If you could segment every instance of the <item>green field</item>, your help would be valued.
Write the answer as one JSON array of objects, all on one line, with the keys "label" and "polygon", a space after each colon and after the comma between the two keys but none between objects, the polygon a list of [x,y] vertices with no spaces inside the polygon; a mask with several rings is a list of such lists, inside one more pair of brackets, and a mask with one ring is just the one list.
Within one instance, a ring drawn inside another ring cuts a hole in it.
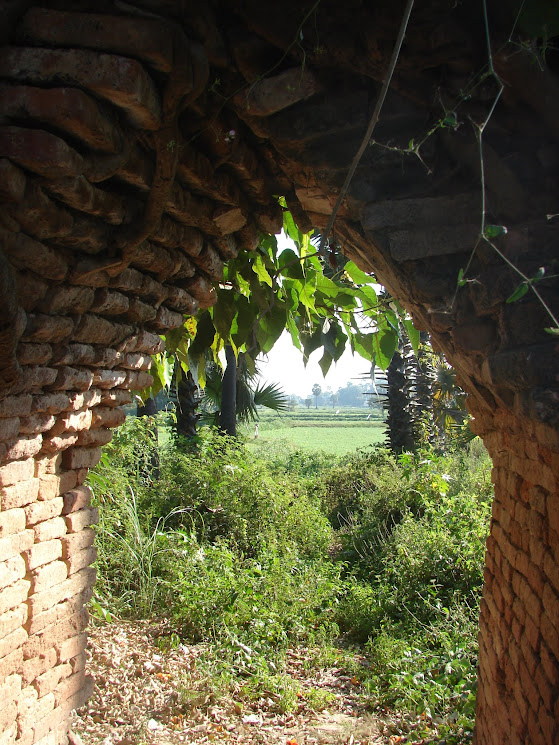
[{"label": "green field", "polygon": [[264,411],[260,413],[258,440],[254,438],[254,427],[248,427],[245,432],[256,449],[283,440],[298,448],[313,450],[324,450],[335,455],[339,455],[385,441],[385,423],[375,414],[371,414],[369,421],[370,409],[340,409],[338,414],[331,408],[295,410],[286,414],[278,414]]}]

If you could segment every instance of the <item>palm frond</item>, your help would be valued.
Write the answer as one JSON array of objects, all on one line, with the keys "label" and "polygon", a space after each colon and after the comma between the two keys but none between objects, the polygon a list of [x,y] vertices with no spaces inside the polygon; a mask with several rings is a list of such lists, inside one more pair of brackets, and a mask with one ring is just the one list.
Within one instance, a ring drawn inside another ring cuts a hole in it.
[{"label": "palm frond", "polygon": [[284,412],[289,410],[289,398],[278,384],[271,383],[266,385],[258,385],[254,391],[254,400],[255,406],[263,406],[272,410],[280,412]]}]

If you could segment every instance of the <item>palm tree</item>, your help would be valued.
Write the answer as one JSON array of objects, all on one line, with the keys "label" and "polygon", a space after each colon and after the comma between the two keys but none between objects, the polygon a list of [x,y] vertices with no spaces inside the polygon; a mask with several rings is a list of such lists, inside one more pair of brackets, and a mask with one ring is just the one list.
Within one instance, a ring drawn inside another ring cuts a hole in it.
[{"label": "palm tree", "polygon": [[236,436],[236,421],[246,424],[258,420],[258,407],[262,406],[277,411],[289,411],[289,399],[277,384],[254,384],[259,374],[256,367],[252,373],[248,369],[243,353],[236,360],[233,349],[229,355],[226,348],[227,367],[223,373],[219,367],[213,363],[209,363],[206,374],[206,385],[201,404],[203,412],[200,418],[202,422],[217,426],[227,435]]},{"label": "palm tree", "polygon": [[318,384],[314,384],[312,388],[312,393],[315,398],[315,409],[317,409],[317,404],[318,396],[321,394],[322,390],[320,385]]}]

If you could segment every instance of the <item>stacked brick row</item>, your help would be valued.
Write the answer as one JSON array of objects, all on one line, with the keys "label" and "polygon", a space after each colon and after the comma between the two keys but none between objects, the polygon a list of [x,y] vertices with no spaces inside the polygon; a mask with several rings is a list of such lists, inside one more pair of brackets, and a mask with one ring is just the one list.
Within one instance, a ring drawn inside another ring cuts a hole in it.
[{"label": "stacked brick row", "polygon": [[[206,139],[206,154],[181,135],[166,102],[179,66],[181,94],[187,95],[191,118],[198,121],[194,107],[209,75],[203,50],[174,26],[163,21],[31,8],[18,23],[10,44],[0,50],[0,236],[1,281],[0,372],[3,381],[0,410],[0,744],[55,745],[67,742],[67,714],[90,696],[92,681],[85,673],[87,604],[92,592],[96,511],[90,507],[90,490],[83,482],[124,415],[122,406],[132,401],[130,392],[150,385],[150,355],[162,350],[161,334],[184,323],[184,316],[215,303],[214,282],[222,277],[224,261],[257,244],[259,229],[279,231],[282,210],[270,203],[270,178],[248,145],[240,140],[242,123],[215,118]],[[159,177],[168,160],[174,161],[170,184],[147,236],[137,242]],[[165,125],[175,134],[162,145],[157,132]]]},{"label": "stacked brick row", "polygon": [[[490,417],[479,412],[476,421],[477,431],[482,434],[494,461],[493,480],[495,489],[490,536],[487,543],[484,593],[481,607],[479,641],[480,645],[477,741],[481,745],[501,745],[504,732],[509,743],[556,743],[559,739],[559,641],[557,630],[559,615],[559,513],[557,476],[559,461],[559,432],[543,424],[499,409]],[[493,722],[491,727],[482,725]]]}]

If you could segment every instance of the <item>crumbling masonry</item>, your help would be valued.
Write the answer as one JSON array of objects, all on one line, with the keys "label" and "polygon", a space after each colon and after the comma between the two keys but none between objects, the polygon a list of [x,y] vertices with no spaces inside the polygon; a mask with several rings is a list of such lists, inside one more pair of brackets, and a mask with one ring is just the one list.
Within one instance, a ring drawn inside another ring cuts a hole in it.
[{"label": "crumbling masonry", "polygon": [[[324,227],[371,115],[404,8],[392,0],[301,3],[153,0],[79,2],[2,0],[0,8],[0,364],[0,744],[66,744],[68,713],[87,699],[93,685],[85,670],[86,605],[94,583],[93,511],[84,479],[123,417],[131,391],[149,384],[150,355],[162,347],[158,334],[181,324],[184,315],[214,303],[213,282],[221,278],[224,262],[257,245],[259,234],[279,232],[283,219],[276,197],[283,194],[300,228]],[[417,2],[380,123],[351,184],[335,224],[335,234],[349,257],[376,274],[450,358],[468,395],[474,430],[482,436],[494,462],[495,497],[481,611],[477,745],[559,744],[559,526],[558,339],[544,330],[554,322],[532,290],[516,303],[505,302],[520,281],[511,264],[532,278],[540,266],[557,275],[559,191],[559,63],[554,50],[544,58],[521,21],[514,29],[516,47],[506,43],[515,20],[506,3],[489,1],[487,19],[495,69],[505,89],[483,132],[483,178],[477,134],[498,93],[497,77],[489,75],[483,3]],[[483,240],[469,262],[481,228],[482,183],[488,223],[509,228],[494,244],[510,264]],[[537,285],[543,301],[557,314],[556,281],[545,278]],[[421,141],[420,158],[408,151]],[[467,282],[456,287],[460,268]]]}]

